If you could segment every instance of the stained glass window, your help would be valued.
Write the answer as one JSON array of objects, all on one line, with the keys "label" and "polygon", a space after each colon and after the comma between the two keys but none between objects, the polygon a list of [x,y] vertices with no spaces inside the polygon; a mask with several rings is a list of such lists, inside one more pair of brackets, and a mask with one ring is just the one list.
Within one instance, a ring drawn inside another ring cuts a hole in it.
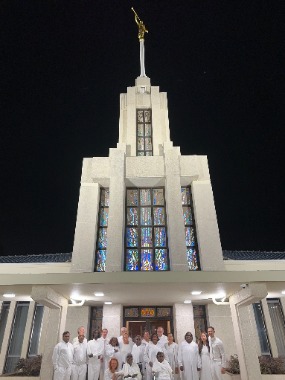
[{"label": "stained glass window", "polygon": [[[109,214],[109,189],[105,188],[101,188],[100,193],[99,213],[98,216],[98,228],[96,248],[95,263],[95,271],[104,272],[106,268],[107,243],[108,220]],[[130,216],[130,221],[132,220]]]},{"label": "stained glass window", "polygon": [[187,258],[188,266],[189,270],[200,270],[199,262],[198,247],[197,242],[195,225],[194,220],[193,205],[190,187],[181,187],[182,204],[184,221],[185,229],[185,238]]},{"label": "stained glass window", "polygon": [[141,110],[142,109],[137,109],[137,117],[136,121],[137,129],[137,156],[152,156],[153,154],[152,137],[152,124],[151,109],[147,109]]},{"label": "stained glass window", "polygon": [[126,210],[126,234],[125,243],[126,247],[125,262],[125,271],[165,271],[169,270],[169,262],[167,236],[165,204],[164,188],[143,188],[141,189],[127,189]]}]

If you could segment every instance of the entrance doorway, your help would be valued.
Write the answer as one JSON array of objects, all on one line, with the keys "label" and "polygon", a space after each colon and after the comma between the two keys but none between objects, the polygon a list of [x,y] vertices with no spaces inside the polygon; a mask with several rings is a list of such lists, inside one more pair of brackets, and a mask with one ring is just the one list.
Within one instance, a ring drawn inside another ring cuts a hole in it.
[{"label": "entrance doorway", "polygon": [[172,307],[124,307],[124,325],[129,330],[129,335],[133,338],[137,335],[143,336],[144,332],[148,331],[150,335],[156,332],[158,327],[163,327],[165,336],[166,334],[173,332],[173,326]]}]

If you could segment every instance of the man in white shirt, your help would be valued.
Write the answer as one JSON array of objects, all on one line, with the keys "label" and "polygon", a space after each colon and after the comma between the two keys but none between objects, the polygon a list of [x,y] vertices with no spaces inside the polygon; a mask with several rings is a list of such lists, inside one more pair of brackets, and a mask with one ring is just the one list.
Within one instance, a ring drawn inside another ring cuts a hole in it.
[{"label": "man in white shirt", "polygon": [[101,337],[97,340],[102,343],[103,347],[103,350],[101,362],[100,379],[101,380],[105,379],[104,378],[105,371],[108,367],[108,357],[106,354],[106,347],[108,343],[109,345],[109,338],[107,337],[108,333],[108,329],[104,328],[103,328],[101,332]]},{"label": "man in white shirt", "polygon": [[71,380],[84,380],[86,379],[87,367],[87,341],[85,338],[84,334],[79,334],[77,340],[73,344],[74,349],[73,362],[71,378]]},{"label": "man in white shirt", "polygon": [[96,330],[93,333],[93,340],[88,341],[87,346],[87,354],[89,359],[88,362],[88,380],[98,380],[100,374],[101,364],[101,359],[103,354],[104,346],[102,340],[99,339],[99,332],[100,331]]},{"label": "man in white shirt", "polygon": [[164,332],[163,326],[162,328],[161,326],[157,328],[157,334],[159,339],[158,343],[157,343],[160,347],[165,348],[165,346],[168,342],[167,336],[163,334]]},{"label": "man in white shirt", "polygon": [[[78,326],[77,332],[78,336],[74,338],[73,339],[72,344],[75,344],[73,343],[78,342],[79,336],[80,335],[84,335],[84,338],[85,336],[85,328],[84,326],[80,326],[79,328]],[[85,337],[84,339],[84,340],[87,344],[87,339]]]},{"label": "man in white shirt", "polygon": [[132,352],[133,360],[139,367],[142,374],[145,372],[144,363],[144,357],[145,345],[142,344],[142,339],[140,335],[137,335],[134,340],[135,340],[135,343],[132,348]]},{"label": "man in white shirt", "polygon": [[224,348],[223,343],[219,338],[215,337],[215,331],[214,327],[210,326],[208,329],[208,336],[210,349],[211,367],[212,379],[215,380],[221,380],[222,378],[221,374],[225,374],[226,370],[225,371],[226,365],[226,360]]},{"label": "man in white shirt", "polygon": [[[121,348],[123,344],[123,335],[126,333],[128,333],[128,331],[126,327],[121,327],[120,332],[121,330],[121,334],[118,338],[119,347]],[[129,343],[132,343],[133,342],[131,337],[129,337]]]},{"label": "man in white shirt", "polygon": [[53,380],[70,380],[73,360],[73,356],[74,350],[73,345],[69,342],[70,338],[70,334],[69,331],[65,331],[62,336],[62,341],[56,345],[53,352],[52,359],[54,370],[54,375]]}]

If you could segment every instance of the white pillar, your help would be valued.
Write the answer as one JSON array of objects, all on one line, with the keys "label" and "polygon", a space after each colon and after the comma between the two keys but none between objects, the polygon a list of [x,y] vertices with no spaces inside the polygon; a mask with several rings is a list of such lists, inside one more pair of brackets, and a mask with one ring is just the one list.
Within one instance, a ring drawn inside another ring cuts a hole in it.
[{"label": "white pillar", "polygon": [[265,298],[267,294],[266,284],[250,284],[233,295],[229,298],[234,329],[234,333],[237,346],[237,351],[239,359],[241,378],[243,380],[261,380],[261,376],[258,355],[258,350],[255,344],[255,340],[254,329],[256,325],[253,316],[251,304]]},{"label": "white pillar", "polygon": [[110,186],[109,213],[107,237],[107,249],[106,268],[106,272],[115,272],[122,271],[124,259],[124,231],[125,209],[125,150],[110,148]]},{"label": "white pillar", "polygon": [[98,183],[83,183],[81,184],[78,208],[75,233],[71,268],[71,272],[94,272],[95,256],[97,233],[98,210],[99,206],[100,191],[100,187]]},{"label": "white pillar", "polygon": [[123,309],[121,304],[114,304],[112,305],[104,305],[103,308],[103,313],[102,328],[107,328],[108,330],[108,336],[109,338],[113,337],[117,337],[120,336],[120,329],[122,326],[122,311]]},{"label": "white pillar", "polygon": [[165,170],[165,175],[166,179],[165,190],[167,221],[168,240],[171,271],[189,271],[187,262],[185,238],[185,232],[183,214],[182,206],[181,189],[180,176],[179,159],[180,153],[179,148],[173,148],[171,142],[164,144]]},{"label": "white pillar", "polygon": [[174,331],[176,339],[177,342],[180,343],[184,341],[186,332],[190,332],[194,335],[192,336],[195,337],[194,318],[193,309],[193,305],[191,304],[174,304],[173,306],[174,324]]},{"label": "white pillar", "polygon": [[193,181],[192,186],[192,192],[197,236],[199,248],[199,254],[201,269],[205,271],[223,271],[224,267],[222,250],[219,233],[212,189],[210,180],[205,180],[203,181]]},{"label": "white pillar", "polygon": [[61,340],[61,336],[65,328],[67,308],[68,303],[66,299],[52,289],[46,286],[33,286],[31,296],[35,301],[43,305],[48,308],[49,312],[48,319],[45,319],[45,322],[47,322],[46,326],[43,326],[43,333],[45,334],[45,338],[42,338],[45,342],[44,348],[42,354],[42,362],[40,375],[40,379],[43,380],[52,379],[53,374],[52,357],[53,350],[55,345]]}]

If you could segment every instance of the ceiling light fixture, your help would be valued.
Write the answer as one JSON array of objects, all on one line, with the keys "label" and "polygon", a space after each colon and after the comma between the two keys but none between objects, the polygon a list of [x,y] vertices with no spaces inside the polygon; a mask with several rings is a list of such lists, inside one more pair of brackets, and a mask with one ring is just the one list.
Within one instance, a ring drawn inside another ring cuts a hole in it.
[{"label": "ceiling light fixture", "polygon": [[187,304],[191,304],[193,302],[190,300],[184,300],[184,303]]},{"label": "ceiling light fixture", "polygon": [[15,294],[13,293],[7,293],[3,294],[3,297],[7,298],[11,298],[15,297]]},{"label": "ceiling light fixture", "polygon": [[102,292],[97,292],[93,294],[98,297],[103,297],[104,295],[104,293]]},{"label": "ceiling light fixture", "polygon": [[284,290],[280,293],[285,294],[285,290]]},{"label": "ceiling light fixture", "polygon": [[199,295],[203,292],[201,291],[192,291],[191,294],[194,295]]},{"label": "ceiling light fixture", "polygon": [[113,304],[112,303],[111,301],[107,301],[105,302],[104,303],[104,304],[109,305]]}]

